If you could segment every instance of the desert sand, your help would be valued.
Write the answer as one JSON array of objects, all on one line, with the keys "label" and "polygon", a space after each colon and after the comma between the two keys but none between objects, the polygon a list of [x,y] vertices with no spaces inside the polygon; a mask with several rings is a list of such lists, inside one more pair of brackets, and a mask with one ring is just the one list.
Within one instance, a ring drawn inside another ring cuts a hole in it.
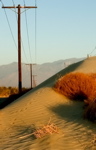
[{"label": "desert sand", "polygon": [[[57,79],[61,76],[65,75],[66,73],[73,72],[96,73],[96,57],[90,57],[80,62],[73,64],[62,70],[55,75],[50,78],[32,90],[15,101],[8,105],[4,108],[0,110],[0,150],[96,150],[96,123],[93,123],[89,121],[83,117],[84,109],[84,102],[77,101],[73,101],[58,93],[53,90],[53,87]],[[50,134],[46,134],[46,136],[39,138],[35,138],[32,133],[33,133],[33,130],[48,124],[48,123],[50,119],[50,122],[55,124],[58,129],[57,133]]]}]

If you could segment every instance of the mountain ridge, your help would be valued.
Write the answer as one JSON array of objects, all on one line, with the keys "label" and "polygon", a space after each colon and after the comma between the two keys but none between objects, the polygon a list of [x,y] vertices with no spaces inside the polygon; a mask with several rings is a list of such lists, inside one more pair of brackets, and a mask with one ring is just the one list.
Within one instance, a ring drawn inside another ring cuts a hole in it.
[{"label": "mountain ridge", "polygon": [[[68,59],[63,60],[59,60],[52,62],[48,62],[41,64],[33,65],[32,68],[32,74],[34,75],[35,79],[35,80],[37,84],[38,85],[55,74],[61,70],[65,68],[71,64],[78,62],[86,58],[70,58]],[[18,63],[16,62],[12,62],[12,63],[4,65],[1,65],[0,68],[0,86],[4,86],[9,87],[9,86],[14,87],[18,87]],[[30,84],[30,67],[24,63],[22,63],[22,86],[24,87],[28,87],[32,86]],[[36,74],[37,76],[37,77],[35,76]]]}]

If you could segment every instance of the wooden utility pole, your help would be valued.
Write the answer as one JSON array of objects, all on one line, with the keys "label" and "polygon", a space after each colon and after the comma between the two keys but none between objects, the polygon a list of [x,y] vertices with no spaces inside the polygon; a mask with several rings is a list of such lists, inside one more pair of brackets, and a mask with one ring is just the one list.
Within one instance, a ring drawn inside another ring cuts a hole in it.
[{"label": "wooden utility pole", "polygon": [[22,73],[21,60],[21,22],[20,13],[21,15],[20,9],[20,5],[18,5],[18,79],[19,79],[18,83],[19,93],[22,92]]},{"label": "wooden utility pole", "polygon": [[33,64],[27,64],[25,65],[30,65],[30,74],[31,86],[31,90],[33,87],[33,79],[32,79],[34,75],[33,74],[33,68],[32,70],[33,66],[33,65],[37,65],[35,63]]},{"label": "wooden utility pole", "polygon": [[18,5],[17,7],[13,6],[8,6],[10,7],[6,6],[8,7],[3,6],[2,8],[8,8],[12,9],[13,8],[17,8],[18,10],[18,85],[19,93],[22,92],[22,73],[21,60],[21,20],[20,15],[21,17],[21,10],[20,12],[21,8],[38,8],[35,6],[22,6]]},{"label": "wooden utility pole", "polygon": [[33,75],[33,88],[36,87],[36,82],[35,77],[38,75]]}]

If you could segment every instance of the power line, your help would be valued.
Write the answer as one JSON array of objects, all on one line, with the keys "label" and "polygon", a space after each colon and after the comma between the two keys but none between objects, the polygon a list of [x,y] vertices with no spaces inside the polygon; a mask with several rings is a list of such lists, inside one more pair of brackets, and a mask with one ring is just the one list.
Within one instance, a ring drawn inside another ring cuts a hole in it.
[{"label": "power line", "polygon": [[21,25],[21,8],[38,8],[34,6],[22,6],[18,5],[17,7],[12,6],[8,7],[10,6],[4,7],[4,6],[1,8],[17,8],[18,10],[18,80],[19,78],[18,84],[19,94],[22,90],[22,75],[21,62],[21,27],[20,29]]},{"label": "power line", "polygon": [[28,59],[26,55],[24,46],[22,38],[21,39],[21,40],[23,52],[25,56],[27,63],[28,61]]},{"label": "power line", "polygon": [[31,90],[33,87],[33,82],[34,84],[34,88],[36,86],[35,77],[37,75],[33,75],[33,65],[37,65],[35,64],[25,64],[30,66],[30,74],[31,86]]},{"label": "power line", "polygon": [[[16,8],[14,8],[15,12],[16,20],[17,21],[16,9]],[[15,5],[14,0],[12,0],[13,6],[15,7]]]},{"label": "power line", "polygon": [[[11,27],[9,23],[8,17],[6,12],[5,9],[4,9],[8,22],[9,27],[14,41],[14,42],[17,50],[17,46],[12,32]],[[22,46],[25,57],[28,63],[28,60],[25,52],[24,45],[22,40],[21,38],[22,44]],[[16,23],[18,19],[17,18],[16,12],[17,14],[15,5],[14,0],[12,0],[12,2],[14,6],[15,12],[14,10],[16,18]],[[3,7],[4,5],[2,1],[3,0],[0,0],[2,4]],[[11,10],[12,10],[12,9],[11,8]]]},{"label": "power line", "polygon": [[[0,0],[2,4],[2,8],[4,8],[4,11],[6,16],[7,21],[10,29],[10,32],[11,32],[12,37],[14,41],[14,43],[16,47],[17,48],[16,42],[16,43],[11,28],[6,11],[5,11],[5,8],[10,8],[11,9],[14,8],[16,10],[16,8],[19,8],[19,4],[18,7],[15,7],[15,4],[14,1],[12,0],[14,7],[13,6],[12,7],[4,7],[4,4],[3,3],[2,0]],[[27,15],[25,10],[25,18],[26,18],[26,29],[27,29],[27,36],[28,36],[28,45],[29,45],[29,50],[30,50],[30,44],[29,43],[28,23],[27,23]],[[29,8],[37,8],[37,7],[31,7],[31,6],[26,7],[26,6],[22,7],[20,6],[20,8],[28,8],[29,9]],[[22,87],[21,83],[20,84],[19,90],[21,90],[21,87]],[[22,45],[24,50],[24,45],[23,45],[23,41],[21,40],[22,41]],[[31,57],[31,51],[30,51],[30,57]],[[24,52],[25,56],[27,55]],[[17,20],[17,16],[16,16],[16,20]],[[21,14],[21,11],[20,14]],[[27,60],[27,57],[26,57]],[[16,13],[16,11],[15,12]],[[25,52],[25,51],[24,51]],[[20,81],[21,82],[21,81]]]},{"label": "power line", "polygon": [[[29,34],[28,27],[27,14],[25,10],[25,15],[26,27],[27,32],[28,44],[30,57],[31,63],[32,61],[31,52],[29,39]],[[25,0],[23,0],[24,4],[25,7]],[[25,9],[26,11],[26,8]]]},{"label": "power line", "polygon": [[90,55],[96,50],[96,46],[89,54]]},{"label": "power line", "polygon": [[[35,44],[35,62],[37,64],[37,10],[35,9],[35,43],[34,44]],[[35,81],[35,76],[37,77],[37,75],[33,75],[33,81],[34,81],[34,84],[36,84],[36,81]],[[35,0],[35,6],[37,6],[37,0]],[[35,85],[36,86],[36,85]]]},{"label": "power line", "polygon": [[[28,60],[26,55],[24,46],[23,41],[21,36],[21,40],[23,52],[28,63]],[[16,13],[16,9],[15,5],[14,0],[12,0],[13,5],[15,8],[14,7],[15,12],[14,10],[15,14],[17,23],[18,23],[18,19],[16,14],[17,12]]]},{"label": "power line", "polygon": [[[37,63],[37,10],[35,8],[35,63]],[[35,6],[37,6],[37,0],[35,0]]]},{"label": "power line", "polygon": [[[5,14],[8,25],[13,39],[16,49],[17,49],[17,47],[14,36],[13,35],[13,34],[9,21],[5,8],[4,10]],[[0,0],[1,4],[2,2],[2,8],[4,5],[3,3],[2,0]]]}]

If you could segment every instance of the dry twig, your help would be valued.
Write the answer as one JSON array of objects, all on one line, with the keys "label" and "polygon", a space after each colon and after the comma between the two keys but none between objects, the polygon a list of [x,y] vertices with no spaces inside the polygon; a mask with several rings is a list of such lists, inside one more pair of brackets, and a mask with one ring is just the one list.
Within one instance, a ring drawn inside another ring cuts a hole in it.
[{"label": "dry twig", "polygon": [[35,131],[32,133],[36,138],[41,138],[47,135],[48,134],[58,133],[58,128],[55,124],[51,123],[50,124],[50,120],[48,124],[43,126],[44,127],[39,128]]}]

